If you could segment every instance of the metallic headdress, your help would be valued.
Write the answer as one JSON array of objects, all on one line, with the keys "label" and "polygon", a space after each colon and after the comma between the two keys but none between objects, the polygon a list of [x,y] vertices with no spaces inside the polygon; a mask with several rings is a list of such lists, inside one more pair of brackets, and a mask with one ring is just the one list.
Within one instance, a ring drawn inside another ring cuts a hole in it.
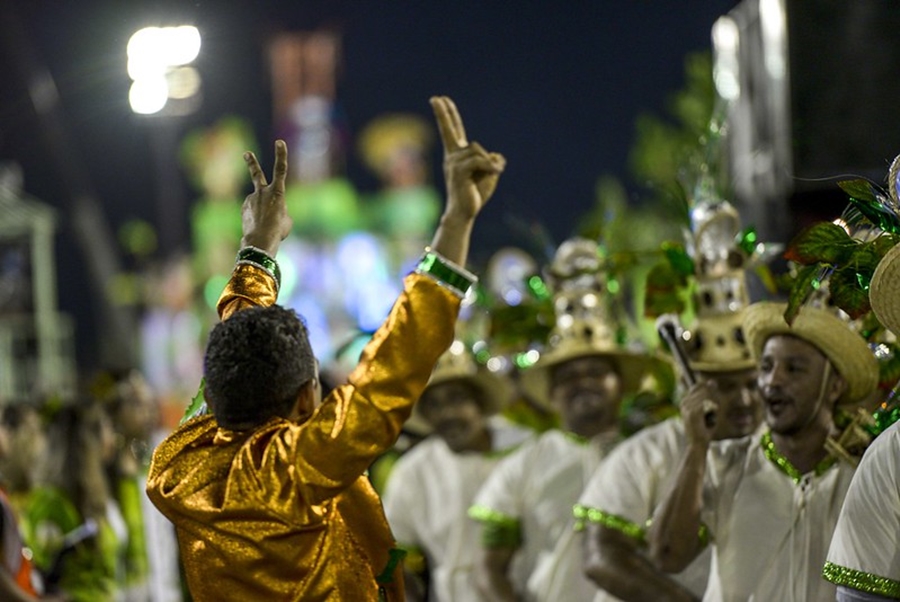
[{"label": "metallic headdress", "polygon": [[522,381],[537,401],[546,407],[550,407],[550,374],[553,367],[566,361],[587,356],[603,356],[613,362],[622,380],[623,392],[634,392],[639,390],[644,375],[655,364],[663,363],[639,350],[628,348],[623,340],[623,331],[613,314],[605,262],[597,242],[588,239],[574,238],[564,242],[559,248],[548,270],[548,279],[554,290],[554,305],[556,323],[543,353],[535,365],[522,372]]}]

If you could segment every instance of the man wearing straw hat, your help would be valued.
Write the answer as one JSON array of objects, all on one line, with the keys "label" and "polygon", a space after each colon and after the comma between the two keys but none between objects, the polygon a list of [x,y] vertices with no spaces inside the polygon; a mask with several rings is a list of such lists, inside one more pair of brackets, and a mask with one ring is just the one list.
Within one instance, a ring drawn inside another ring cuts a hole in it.
[{"label": "man wearing straw hat", "polygon": [[855,467],[829,456],[825,441],[836,433],[835,410],[850,408],[868,398],[877,386],[878,365],[864,340],[837,316],[819,307],[803,307],[791,327],[784,321],[785,304],[765,302],[749,306],[742,326],[758,363],[758,386],[765,409],[766,433],[711,445],[713,432],[704,415],[718,410],[718,392],[710,385],[697,386],[681,403],[688,443],[672,488],[655,514],[649,533],[650,554],[662,569],[672,573],[683,569],[710,541],[713,545],[713,563],[705,600],[756,600],[801,601],[834,599],[835,587],[820,577],[833,528]]},{"label": "man wearing straw hat", "polygon": [[[874,440],[863,457],[850,485],[834,533],[823,572],[825,578],[838,586],[837,600],[841,602],[858,602],[900,599],[900,557],[897,553],[900,542],[900,430],[900,422],[895,422]],[[880,262],[871,281],[869,296],[873,311],[881,323],[893,333],[900,333],[900,246],[895,246]],[[900,197],[900,156],[892,164],[890,181],[895,198]]]},{"label": "man wearing straw hat", "polygon": [[473,577],[473,551],[478,547],[478,530],[465,515],[479,488],[501,457],[527,438],[531,432],[517,427],[496,415],[510,399],[513,390],[506,378],[479,366],[462,341],[456,340],[440,359],[426,388],[415,407],[411,420],[423,425],[432,433],[397,461],[389,478],[383,497],[385,512],[399,546],[406,550],[407,600],[416,600],[424,591],[415,575],[427,569],[430,582],[428,599],[438,601],[479,600]]},{"label": "man wearing straw hat", "polygon": [[571,509],[586,481],[600,461],[619,440],[618,415],[623,394],[639,390],[643,376],[651,364],[650,356],[623,348],[616,341],[616,324],[612,319],[596,242],[577,239],[565,242],[557,252],[551,272],[566,275],[556,286],[555,299],[557,322],[546,352],[535,365],[522,373],[522,383],[535,400],[559,413],[562,425],[525,444],[501,462],[480,491],[469,515],[483,524],[482,546],[476,569],[479,588],[489,600],[535,599],[545,571],[558,569],[549,562],[557,540],[572,528]]},{"label": "man wearing straw hat", "polygon": [[[646,526],[669,487],[687,443],[684,422],[677,417],[643,430],[621,444],[604,460],[587,485],[575,509],[579,524],[585,528],[583,545],[584,573],[603,591],[594,596],[594,602],[605,600],[691,600],[703,595],[707,584],[711,560],[709,550],[705,550],[681,573],[670,576],[656,568],[646,557]],[[761,405],[756,394],[756,365],[741,327],[744,312],[749,303],[745,269],[752,258],[734,244],[740,229],[737,211],[728,203],[717,199],[712,202],[698,202],[692,211],[692,248],[695,254],[696,290],[693,296],[696,321],[678,337],[687,355],[689,370],[699,383],[712,383],[718,393],[719,411],[712,439],[719,440],[743,437],[756,432],[761,420]],[[682,375],[686,383],[692,381],[689,375]],[[582,554],[582,546],[576,545],[577,552]]]}]

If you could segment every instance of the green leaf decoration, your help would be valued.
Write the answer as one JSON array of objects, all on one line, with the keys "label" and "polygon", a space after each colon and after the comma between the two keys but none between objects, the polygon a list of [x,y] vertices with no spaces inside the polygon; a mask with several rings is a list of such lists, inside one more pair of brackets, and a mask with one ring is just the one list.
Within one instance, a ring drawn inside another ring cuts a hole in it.
[{"label": "green leaf decoration", "polygon": [[848,260],[859,243],[851,238],[843,228],[830,222],[821,222],[808,227],[802,231],[791,241],[784,255],[786,259],[793,261],[802,265],[808,265],[819,263],[834,265],[842,264]]},{"label": "green leaf decoration", "polygon": [[900,243],[900,235],[896,234],[886,233],[880,236],[870,243],[878,256],[879,261],[895,246]]},{"label": "green leaf decoration", "polygon": [[695,264],[693,259],[686,251],[683,245],[671,242],[664,242],[661,246],[662,250],[672,267],[677,273],[686,277],[695,275]]},{"label": "green leaf decoration", "polygon": [[878,199],[876,191],[868,180],[862,179],[855,179],[853,180],[845,180],[837,182],[837,185],[849,195],[853,199],[875,203]]},{"label": "green leaf decoration", "polygon": [[197,392],[192,399],[181,420],[180,421],[180,425],[191,419],[208,413],[208,407],[205,398],[205,377],[202,378]]},{"label": "green leaf decoration", "polygon": [[858,219],[851,209],[858,211],[868,222],[886,232],[895,233],[900,233],[900,217],[886,202],[887,196],[880,188],[863,179],[849,180],[837,183],[850,197],[851,210],[845,212],[849,221],[856,223]]},{"label": "green leaf decoration", "polygon": [[836,269],[832,274],[829,283],[829,289],[832,302],[838,307],[844,311],[853,319],[857,319],[863,315],[871,309],[868,297],[868,287],[860,287],[860,280],[855,269],[848,266]]},{"label": "green leaf decoration", "polygon": [[644,302],[644,316],[650,318],[654,318],[666,313],[674,313],[679,314],[685,311],[686,305],[683,293],[688,284],[687,276],[674,269],[670,261],[654,265],[647,274]]},{"label": "green leaf decoration", "polygon": [[889,349],[889,353],[884,356],[883,359],[879,356],[879,387],[884,388],[892,388],[900,379],[900,350],[896,343],[880,343]]},{"label": "green leaf decoration", "polygon": [[784,316],[787,323],[791,325],[799,313],[801,307],[812,294],[815,290],[819,288],[822,278],[823,269],[817,265],[810,265],[800,269],[789,291],[788,302]]}]

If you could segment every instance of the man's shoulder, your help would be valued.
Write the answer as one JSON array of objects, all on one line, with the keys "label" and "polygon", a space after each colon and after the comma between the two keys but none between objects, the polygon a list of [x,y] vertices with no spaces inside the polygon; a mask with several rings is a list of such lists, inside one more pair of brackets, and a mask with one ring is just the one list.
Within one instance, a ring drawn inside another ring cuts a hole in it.
[{"label": "man's shoulder", "polygon": [[393,472],[400,470],[402,472],[410,471],[411,472],[424,469],[433,470],[434,465],[443,461],[452,453],[443,441],[436,435],[431,434],[400,456],[394,465]]},{"label": "man's shoulder", "polygon": [[674,417],[643,429],[630,437],[618,445],[614,453],[621,455],[647,449],[654,449],[679,450],[683,448],[686,442],[684,424],[680,417]]}]

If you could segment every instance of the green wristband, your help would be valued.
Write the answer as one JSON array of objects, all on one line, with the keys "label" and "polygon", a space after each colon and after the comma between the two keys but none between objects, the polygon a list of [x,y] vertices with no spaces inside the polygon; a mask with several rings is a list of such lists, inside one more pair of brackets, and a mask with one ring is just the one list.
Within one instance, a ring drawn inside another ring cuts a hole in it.
[{"label": "green wristband", "polygon": [[276,281],[276,290],[280,288],[281,280],[281,274],[280,269],[276,260],[263,250],[252,246],[242,248],[238,253],[236,260],[236,264],[248,264],[253,265],[267,272]]},{"label": "green wristband", "polygon": [[435,279],[438,284],[448,289],[460,298],[464,298],[471,286],[477,282],[477,277],[470,272],[427,247],[415,271],[420,274],[426,274]]}]

